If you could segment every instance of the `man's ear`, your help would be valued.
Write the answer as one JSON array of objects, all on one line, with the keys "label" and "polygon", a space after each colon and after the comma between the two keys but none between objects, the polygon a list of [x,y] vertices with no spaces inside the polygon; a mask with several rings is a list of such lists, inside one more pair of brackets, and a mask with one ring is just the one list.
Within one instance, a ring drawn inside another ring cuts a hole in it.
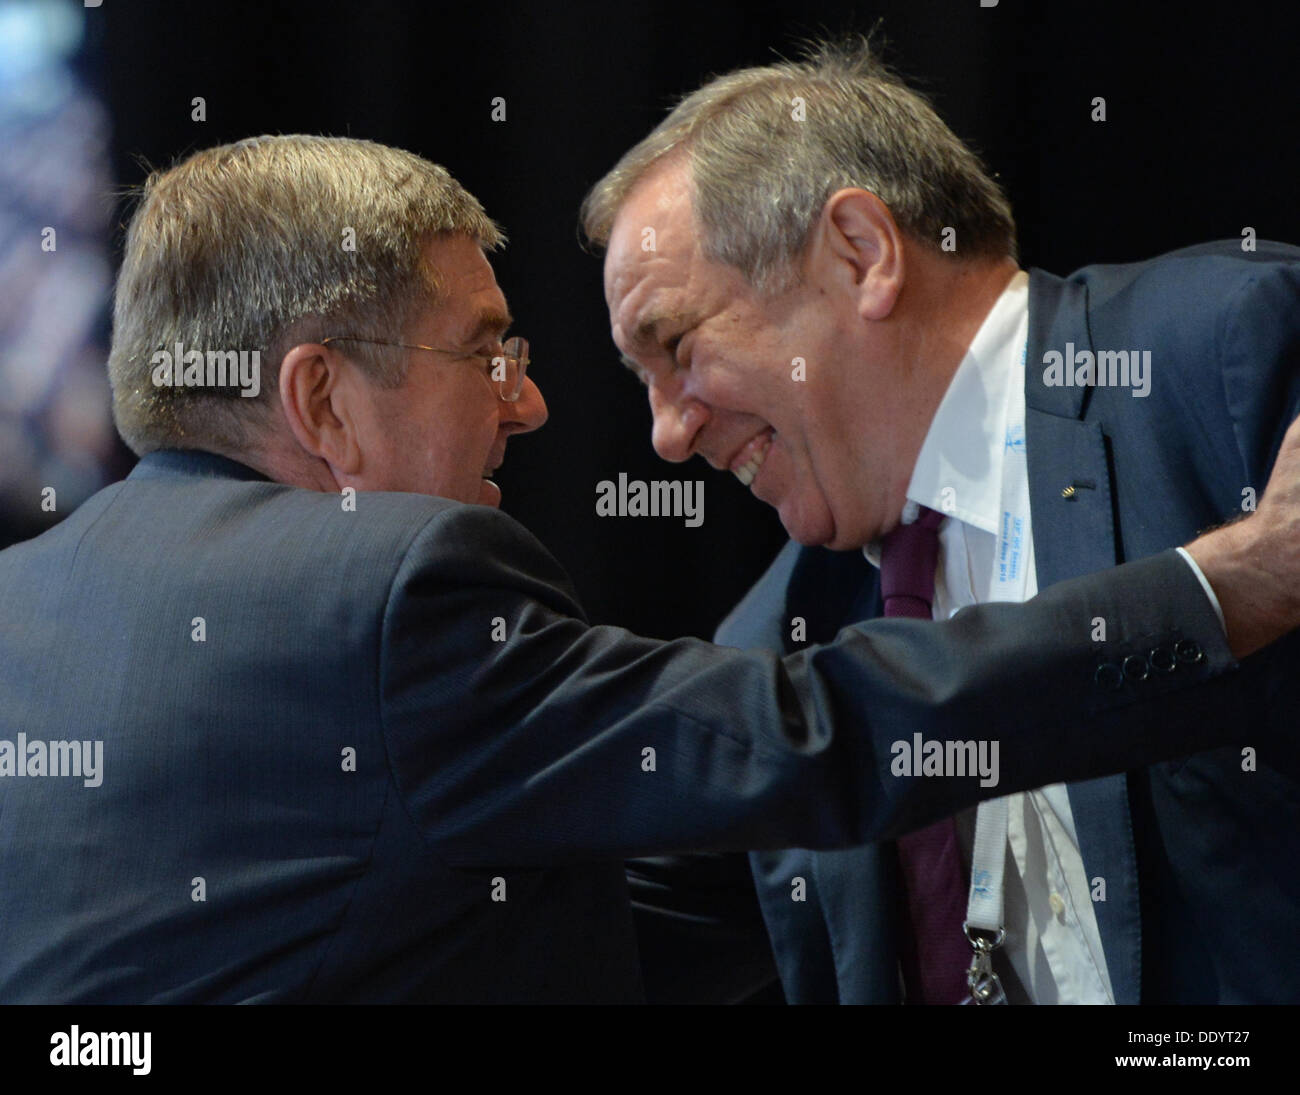
[{"label": "man's ear", "polygon": [[892,312],[903,284],[905,274],[903,236],[887,206],[874,193],[858,188],[846,188],[832,194],[823,207],[815,233],[815,244],[820,260],[829,264],[830,276],[855,295],[858,313],[865,319],[883,320]]},{"label": "man's ear", "polygon": [[287,423],[297,443],[304,452],[327,463],[335,473],[335,478],[357,476],[361,463],[361,444],[354,401],[360,396],[357,390],[358,374],[342,355],[322,344],[306,343],[292,347],[282,358],[279,373],[279,398]]}]

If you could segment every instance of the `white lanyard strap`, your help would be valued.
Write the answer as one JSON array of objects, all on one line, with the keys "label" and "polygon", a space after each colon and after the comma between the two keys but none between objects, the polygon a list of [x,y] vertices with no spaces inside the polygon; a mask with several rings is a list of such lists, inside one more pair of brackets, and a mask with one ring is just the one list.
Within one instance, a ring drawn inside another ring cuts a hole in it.
[{"label": "white lanyard strap", "polygon": [[974,951],[974,956],[968,972],[968,984],[971,990],[969,1003],[992,1004],[1007,1002],[999,980],[992,968],[992,952],[1004,941],[1004,877],[1008,836],[1009,800],[1005,797],[983,802],[978,807],[972,860],[971,883],[964,929]]},{"label": "white lanyard strap", "polygon": [[[992,965],[992,953],[1004,942],[1004,876],[1008,845],[1009,799],[1005,797],[983,802],[978,807],[971,870],[971,883],[964,929],[975,953],[967,976],[971,992],[970,1003],[1006,1003],[1006,999]],[[994,599],[1024,601],[1032,590],[1029,585],[1033,571],[1032,539],[1029,533],[1030,509],[1027,474],[1023,463],[1025,446],[1023,392],[1027,353],[1027,335],[1022,347],[1020,367],[1007,391],[1006,446],[1002,457],[1001,506],[1003,516],[990,591]]]},{"label": "white lanyard strap", "polygon": [[971,881],[967,912],[967,923],[970,928],[996,933],[1002,930],[1004,913],[1004,877],[1008,836],[1008,797],[981,802],[978,808],[972,860]]}]

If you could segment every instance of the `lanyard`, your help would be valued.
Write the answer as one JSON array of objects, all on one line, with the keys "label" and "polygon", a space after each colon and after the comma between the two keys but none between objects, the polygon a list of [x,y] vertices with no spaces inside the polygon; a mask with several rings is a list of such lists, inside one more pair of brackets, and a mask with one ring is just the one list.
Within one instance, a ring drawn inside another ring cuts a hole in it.
[{"label": "lanyard", "polygon": [[992,953],[1006,939],[1003,924],[1004,902],[1004,876],[1007,852],[1009,805],[1007,796],[983,802],[978,806],[971,872],[971,883],[964,929],[974,953],[967,980],[972,994],[969,1003],[992,1004],[1007,1002],[999,979],[992,969]]},{"label": "lanyard", "polygon": [[[982,1004],[1007,1003],[1000,980],[992,968],[992,954],[1005,940],[1004,915],[1004,878],[1007,853],[1009,818],[1009,798],[1004,797],[982,802],[978,807],[971,868],[971,882],[964,930],[974,952],[967,979],[972,994],[967,1003]],[[1004,506],[1019,494],[1027,494],[1024,471],[1015,461],[1023,459],[1024,418],[1022,409],[1018,415],[1007,414],[1006,450],[1003,455],[1002,497]],[[1026,580],[1018,566],[1007,567],[1002,561],[1007,557],[1009,546],[1005,541],[1013,514],[1006,513],[998,548],[1000,575],[1009,583]],[[1021,371],[1017,379],[1022,391],[1028,340],[1022,349]],[[1033,564],[1027,559],[1021,559],[1021,565],[1027,568]]]}]

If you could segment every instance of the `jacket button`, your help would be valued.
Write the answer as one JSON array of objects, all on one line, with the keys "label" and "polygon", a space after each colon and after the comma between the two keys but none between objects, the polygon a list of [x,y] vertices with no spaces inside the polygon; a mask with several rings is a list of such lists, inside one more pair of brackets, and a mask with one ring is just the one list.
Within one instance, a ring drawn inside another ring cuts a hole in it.
[{"label": "jacket button", "polygon": [[1115,691],[1122,687],[1124,678],[1121,670],[1117,665],[1107,662],[1098,666],[1094,675],[1094,682],[1098,687],[1108,691]]},{"label": "jacket button", "polygon": [[1170,673],[1176,669],[1177,657],[1172,647],[1168,645],[1162,645],[1149,652],[1148,659],[1151,668],[1162,673]]},{"label": "jacket button", "polygon": [[1127,656],[1123,663],[1124,676],[1133,681],[1144,681],[1149,676],[1150,668],[1146,658],[1138,654]]},{"label": "jacket button", "polygon": [[1204,659],[1204,654],[1198,643],[1193,640],[1181,640],[1174,646],[1178,662],[1189,665],[1198,663]]}]

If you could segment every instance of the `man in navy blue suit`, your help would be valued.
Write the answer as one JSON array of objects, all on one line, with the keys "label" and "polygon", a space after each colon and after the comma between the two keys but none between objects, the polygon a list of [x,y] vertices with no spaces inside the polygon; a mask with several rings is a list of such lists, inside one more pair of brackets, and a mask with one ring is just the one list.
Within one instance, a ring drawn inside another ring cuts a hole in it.
[{"label": "man in navy blue suit", "polygon": [[[262,137],[208,150],[150,178],[127,235],[109,366],[116,424],[142,459],[127,479],[102,491],[44,535],[0,555],[0,1001],[634,1001],[642,995],[622,859],[672,850],[852,846],[924,826],[991,795],[1112,772],[1239,740],[1225,716],[1202,730],[1192,714],[1245,701],[1259,661],[1233,662],[1300,624],[1300,431],[1254,518],[1152,559],[1059,587],[1027,606],[975,608],[943,626],[899,620],[850,629],[833,644],[783,657],[689,641],[662,643],[586,623],[561,568],[534,538],[498,510],[493,474],[513,436],[539,427],[547,413],[485,253],[500,237],[476,201],[442,169],[409,153],[347,138]],[[994,777],[918,778],[893,771],[893,749],[918,733],[930,750],[997,749]],[[1104,676],[1156,645],[1184,652],[1170,672],[1112,691]],[[1109,646],[1099,653],[1084,626],[1096,614],[1110,621]],[[1154,713],[1181,710],[1185,722],[1150,729]],[[1268,581],[1289,592],[1275,604],[1259,596]]]},{"label": "man in navy blue suit", "polygon": [[[791,652],[883,611],[877,567],[903,528],[931,514],[939,545],[922,614],[942,620],[971,603],[1024,600],[1062,580],[1154,554],[1251,509],[1300,402],[1300,249],[1248,239],[1187,249],[1149,262],[1084,269],[1065,279],[1018,266],[1012,213],[998,187],[929,106],[857,44],[824,47],[803,61],[728,73],[690,95],[592,190],[583,209],[587,236],[606,248],[605,283],[614,339],[648,390],[656,451],[671,461],[701,454],[776,508],[793,540],[716,634],[719,642]],[[942,857],[918,868],[914,853],[889,841],[840,850],[756,852],[750,857],[785,993],[794,1002],[932,1002],[914,970],[943,947],[956,988],[936,1002],[960,1002],[972,949],[961,922],[979,923],[1004,995],[1015,1002],[1298,1001],[1293,942],[1300,934],[1300,881],[1293,868],[1300,821],[1300,756],[1293,741],[1256,747],[1243,745],[1090,781],[1048,785],[954,817]],[[1259,711],[1228,716],[1261,741],[1293,711],[1300,665],[1294,643],[1279,648],[1254,686],[1266,700]],[[1175,671],[1177,653],[1155,648],[1119,666],[1106,685],[1120,690]],[[1091,621],[1099,650],[1111,640],[1107,619]],[[939,910],[945,923],[937,940],[920,925]],[[974,914],[993,899],[1003,907],[987,925]]]}]

